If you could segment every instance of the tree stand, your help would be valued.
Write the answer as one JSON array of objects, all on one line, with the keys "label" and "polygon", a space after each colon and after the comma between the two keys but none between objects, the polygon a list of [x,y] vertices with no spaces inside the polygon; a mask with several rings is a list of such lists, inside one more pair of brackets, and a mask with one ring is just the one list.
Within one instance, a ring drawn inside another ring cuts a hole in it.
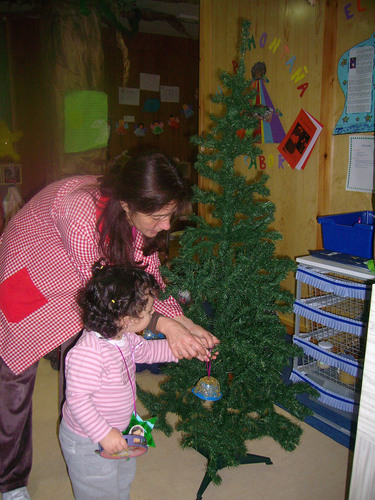
[{"label": "tree stand", "polygon": [[[236,456],[236,458],[242,466],[242,464],[260,463],[264,463],[268,465],[272,465],[271,458],[252,454],[247,454],[244,456]],[[197,493],[196,500],[201,500],[204,492],[208,486],[211,481],[210,475],[206,472],[206,473],[202,481]],[[219,456],[216,466],[215,471],[218,471],[228,466],[228,464],[223,460],[221,456]],[[206,453],[201,450],[197,450],[200,454],[204,456],[208,459],[209,458]]]}]

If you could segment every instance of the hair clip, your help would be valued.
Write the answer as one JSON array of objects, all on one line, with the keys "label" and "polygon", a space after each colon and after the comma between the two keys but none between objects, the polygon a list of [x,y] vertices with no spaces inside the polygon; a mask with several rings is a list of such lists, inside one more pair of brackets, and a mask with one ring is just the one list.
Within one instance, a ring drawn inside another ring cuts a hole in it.
[{"label": "hair clip", "polygon": [[100,270],[102,270],[104,266],[103,264],[100,268]]},{"label": "hair clip", "polygon": [[115,300],[111,299],[111,302],[115,304]]}]

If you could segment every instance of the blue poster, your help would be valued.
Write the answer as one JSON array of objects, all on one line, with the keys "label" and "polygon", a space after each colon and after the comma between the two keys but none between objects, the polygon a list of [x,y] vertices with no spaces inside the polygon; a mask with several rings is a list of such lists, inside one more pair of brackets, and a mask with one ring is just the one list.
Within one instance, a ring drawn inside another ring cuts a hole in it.
[{"label": "blue poster", "polygon": [[343,54],[339,61],[338,68],[338,79],[342,90],[345,96],[345,104],[343,112],[334,129],[334,134],[348,134],[370,132],[374,132],[375,128],[375,124],[374,117],[375,113],[374,104],[375,82],[375,32],[371,37],[353,47]]}]

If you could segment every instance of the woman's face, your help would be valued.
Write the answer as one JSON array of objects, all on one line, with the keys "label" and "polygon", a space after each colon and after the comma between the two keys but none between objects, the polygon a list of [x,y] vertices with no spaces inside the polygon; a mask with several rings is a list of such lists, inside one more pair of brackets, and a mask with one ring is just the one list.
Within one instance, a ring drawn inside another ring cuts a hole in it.
[{"label": "woman's face", "polygon": [[170,228],[171,219],[176,207],[176,203],[172,202],[166,205],[160,210],[151,214],[145,214],[141,212],[131,212],[126,202],[121,202],[121,206],[125,211],[131,224],[145,236],[151,238],[155,237],[160,232],[163,230],[168,231]]}]

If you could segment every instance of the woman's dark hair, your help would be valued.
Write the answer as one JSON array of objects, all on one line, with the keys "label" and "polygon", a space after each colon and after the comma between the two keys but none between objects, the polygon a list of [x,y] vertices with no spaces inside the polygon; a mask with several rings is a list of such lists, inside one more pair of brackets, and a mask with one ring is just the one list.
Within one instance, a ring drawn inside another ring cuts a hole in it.
[{"label": "woman's dark hair", "polygon": [[[125,202],[131,212],[138,212],[146,214],[155,213],[171,202],[176,203],[175,215],[182,212],[186,208],[188,201],[187,190],[175,164],[163,154],[154,152],[137,156],[131,159],[123,166],[114,165],[107,171],[102,179],[100,188],[102,196],[108,199],[97,226],[100,234],[99,246],[102,254],[108,261],[114,264],[127,264],[134,265],[132,246],[132,228],[120,203]],[[166,232],[162,231],[154,238],[144,237],[145,244],[142,251],[146,255],[165,249],[166,239]]]},{"label": "woman's dark hair", "polygon": [[79,290],[77,301],[82,310],[82,319],[86,328],[95,331],[108,338],[114,338],[121,330],[121,319],[126,316],[139,317],[147,305],[150,293],[154,298],[160,288],[153,276],[139,268],[132,268],[116,265],[104,265],[98,261],[93,266],[93,275],[84,288]]}]

